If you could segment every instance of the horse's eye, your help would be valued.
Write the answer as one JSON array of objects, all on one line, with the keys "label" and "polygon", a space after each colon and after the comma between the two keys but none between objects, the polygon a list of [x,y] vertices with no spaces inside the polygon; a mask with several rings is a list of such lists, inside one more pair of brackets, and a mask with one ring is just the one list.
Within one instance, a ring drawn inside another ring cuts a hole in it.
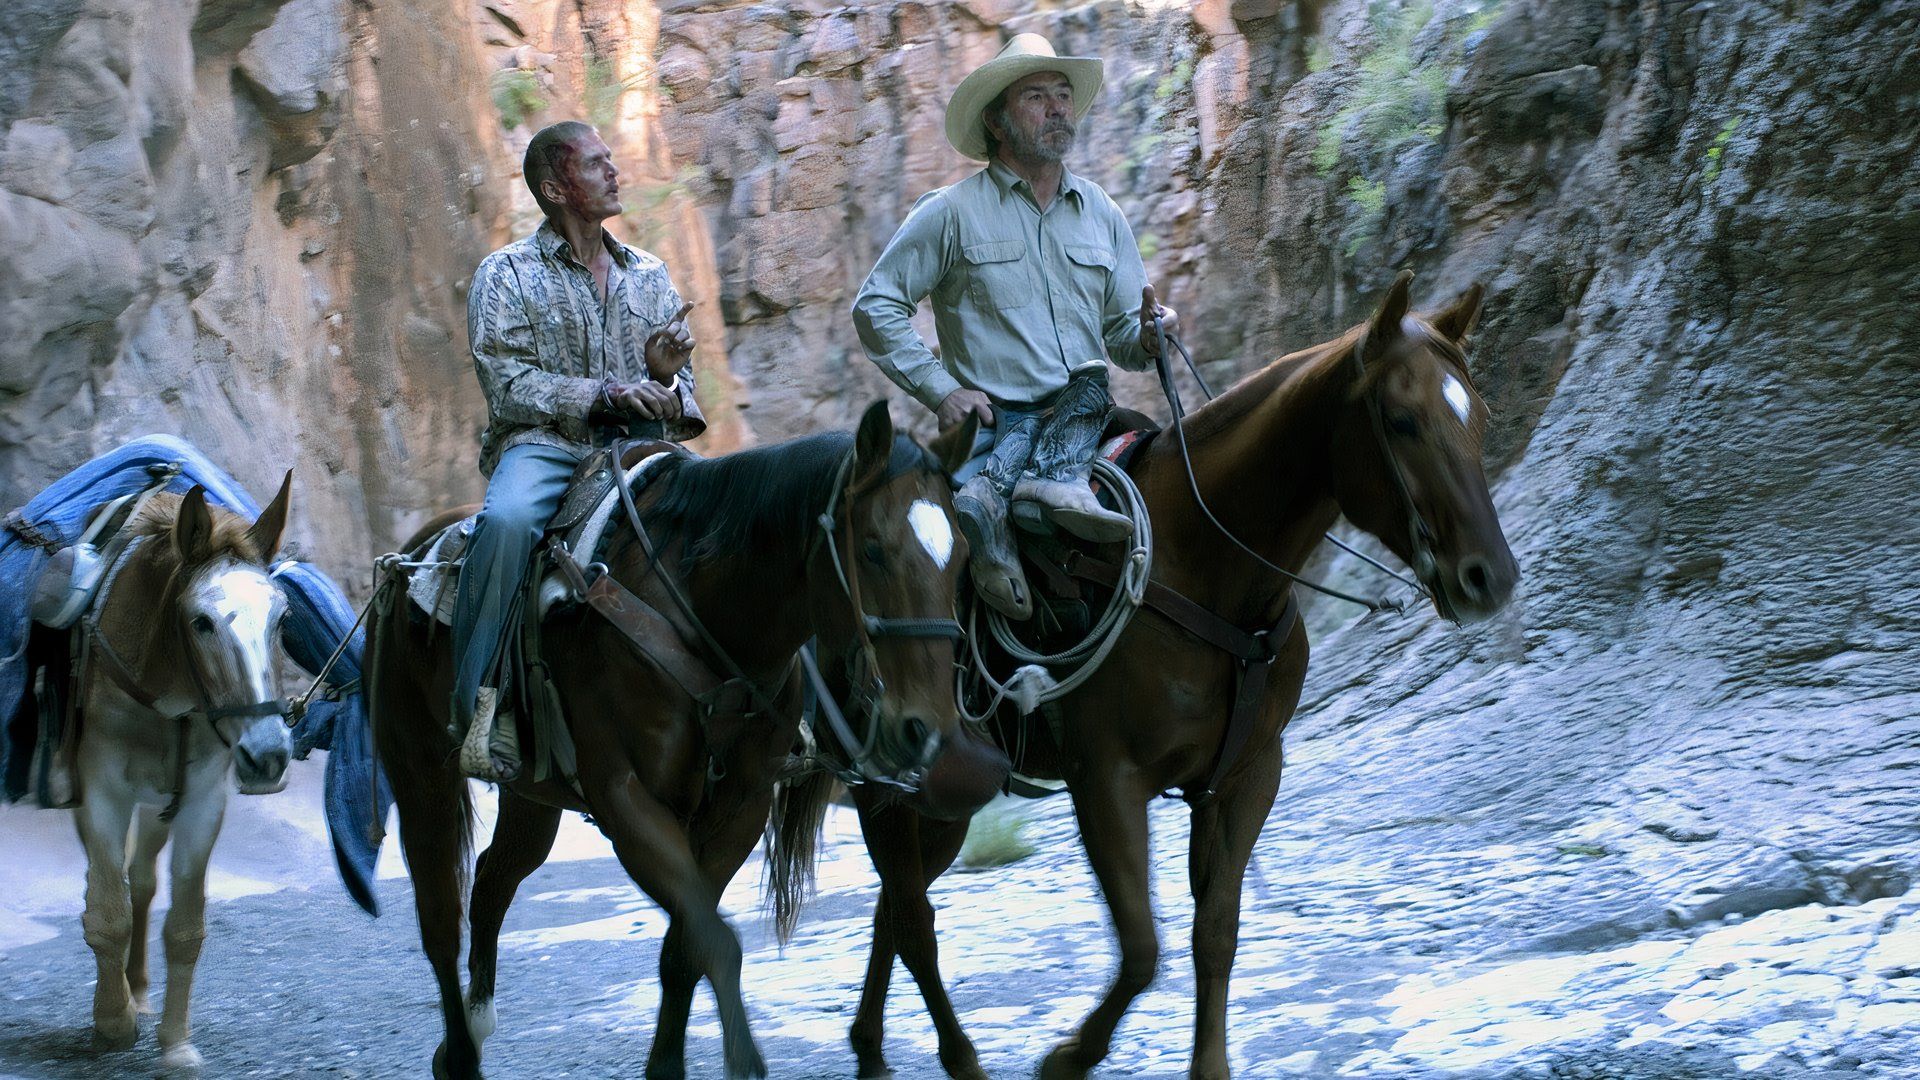
[{"label": "horse's eye", "polygon": [[1415,416],[1411,413],[1403,412],[1398,412],[1389,415],[1386,419],[1386,426],[1393,434],[1405,437],[1412,437],[1417,434],[1418,426]]},{"label": "horse's eye", "polygon": [[205,614],[198,614],[192,619],[191,624],[195,631],[202,634],[212,634],[215,628],[213,620]]},{"label": "horse's eye", "polygon": [[883,549],[877,541],[868,540],[863,547],[863,556],[867,561],[875,566],[883,566],[885,561]]}]

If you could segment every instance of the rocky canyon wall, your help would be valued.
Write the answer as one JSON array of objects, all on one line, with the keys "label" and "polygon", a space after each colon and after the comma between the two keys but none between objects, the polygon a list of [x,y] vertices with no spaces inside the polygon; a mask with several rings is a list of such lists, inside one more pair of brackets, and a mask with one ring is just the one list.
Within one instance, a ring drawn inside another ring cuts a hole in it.
[{"label": "rocky canyon wall", "polygon": [[329,0],[154,5],[136,0],[32,0],[10,7],[0,51],[0,321],[0,502],[16,506],[52,477],[130,436],[158,430],[183,435],[210,451],[256,493],[270,492],[282,469],[297,466],[294,537],[313,557],[344,573],[390,545],[427,511],[477,494],[470,449],[482,416],[465,355],[462,295],[466,275],[499,230],[505,203],[486,179],[501,171],[487,125],[484,73],[462,10]]}]

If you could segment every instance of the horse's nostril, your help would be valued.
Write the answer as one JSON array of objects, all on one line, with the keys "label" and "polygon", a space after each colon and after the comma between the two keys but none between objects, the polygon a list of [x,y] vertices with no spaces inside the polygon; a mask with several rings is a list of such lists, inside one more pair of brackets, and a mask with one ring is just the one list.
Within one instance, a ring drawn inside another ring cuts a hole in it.
[{"label": "horse's nostril", "polygon": [[1462,588],[1471,598],[1484,599],[1491,595],[1490,569],[1485,559],[1475,556],[1461,560],[1458,569],[1458,577]]}]

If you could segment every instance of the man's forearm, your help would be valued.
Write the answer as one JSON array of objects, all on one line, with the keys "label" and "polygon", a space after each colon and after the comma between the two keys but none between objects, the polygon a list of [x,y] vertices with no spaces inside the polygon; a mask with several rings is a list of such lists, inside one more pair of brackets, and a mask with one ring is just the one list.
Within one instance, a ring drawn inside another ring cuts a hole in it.
[{"label": "man's forearm", "polygon": [[910,324],[911,311],[900,313],[898,304],[883,297],[863,293],[854,308],[854,322],[863,347],[874,364],[893,382],[931,410],[936,410],[945,397],[960,386]]}]

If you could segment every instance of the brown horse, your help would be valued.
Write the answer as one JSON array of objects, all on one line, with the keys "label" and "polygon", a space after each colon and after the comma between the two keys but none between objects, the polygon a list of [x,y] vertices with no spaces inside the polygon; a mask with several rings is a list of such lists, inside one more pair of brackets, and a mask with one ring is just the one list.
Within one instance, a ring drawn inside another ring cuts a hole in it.
[{"label": "brown horse", "polygon": [[[456,968],[472,810],[447,726],[452,668],[448,641],[404,601],[371,625],[370,699],[379,749],[391,778],[427,956],[439,985],[446,1036],[435,1056],[436,1076],[478,1077],[480,1043],[491,1031],[498,932],[518,884],[549,854],[563,808],[589,812],[635,883],[672,919],[661,954],[662,1004],[646,1074],[656,1080],[684,1075],[684,1038],[693,991],[705,976],[719,1003],[729,1078],[767,1075],[750,1030],[740,987],[741,945],[715,905],[766,826],[775,778],[795,741],[800,690],[792,658],[816,634],[833,655],[855,655],[877,726],[869,772],[911,772],[928,766],[958,722],[950,673],[954,634],[926,632],[953,624],[954,588],[966,555],[953,528],[947,474],[972,438],[967,430],[927,451],[894,430],[883,402],[868,409],[854,437],[831,432],[710,460],[668,461],[634,501],[662,561],[652,566],[632,529],[621,530],[604,557],[613,579],[663,612],[675,610],[659,579],[673,574],[718,648],[703,658],[718,669],[723,652],[756,687],[760,706],[707,716],[675,680],[640,656],[610,621],[585,608],[557,613],[544,625],[545,652],[578,754],[577,788],[516,782],[503,788],[493,841],[476,865],[472,888],[471,988],[463,1001]],[[810,875],[811,830],[786,829],[799,843],[769,852],[787,928]]]},{"label": "brown horse", "polygon": [[[1110,909],[1122,957],[1105,998],[1041,1066],[1043,1078],[1082,1078],[1105,1057],[1124,1011],[1155,977],[1160,949],[1151,914],[1147,803],[1164,791],[1183,789],[1193,803],[1189,877],[1196,905],[1193,946],[1198,996],[1192,1078],[1228,1077],[1225,1022],[1229,977],[1236,951],[1243,874],[1277,791],[1282,766],[1281,732],[1296,706],[1308,664],[1307,634],[1290,612],[1292,582],[1239,547],[1222,528],[1289,573],[1297,573],[1329,527],[1343,514],[1415,568],[1440,615],[1458,623],[1484,618],[1504,606],[1519,575],[1492,507],[1480,461],[1488,412],[1472,388],[1461,348],[1478,315],[1481,291],[1477,284],[1445,309],[1424,318],[1408,314],[1408,274],[1401,274],[1372,320],[1336,340],[1277,360],[1191,415],[1184,441],[1162,432],[1128,467],[1150,511],[1156,548],[1151,578],[1250,635],[1277,626],[1266,687],[1239,753],[1228,751],[1229,721],[1242,680],[1236,659],[1154,605],[1141,610],[1097,674],[1058,704],[1060,743],[1043,722],[1027,729],[1021,771],[1067,781],[1088,855]],[[862,827],[882,882],[866,983],[850,1035],[862,1077],[890,1076],[882,1051],[885,999],[896,953],[919,984],[938,1032],[940,1061],[953,1077],[985,1076],[942,986],[928,887],[952,863],[966,834],[967,820],[941,821],[873,791],[859,791]],[[1022,721],[1002,711],[998,732],[1006,745]],[[1194,498],[1195,485],[1218,521],[1211,520]]]}]

